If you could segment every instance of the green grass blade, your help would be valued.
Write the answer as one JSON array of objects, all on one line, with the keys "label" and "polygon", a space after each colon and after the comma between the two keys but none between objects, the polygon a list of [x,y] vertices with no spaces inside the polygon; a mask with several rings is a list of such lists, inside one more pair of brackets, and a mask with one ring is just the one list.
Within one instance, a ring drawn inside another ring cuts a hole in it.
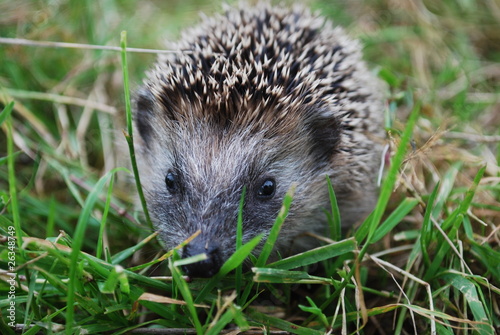
[{"label": "green grass blade", "polygon": [[[236,235],[236,251],[240,249],[243,243],[243,209],[245,200],[246,188],[247,187],[243,187],[242,194],[240,200],[238,212],[237,224]],[[241,264],[235,268],[235,289],[238,295],[238,303],[241,304],[241,302],[239,299],[242,297],[238,294],[241,292],[242,278],[242,274],[243,270],[242,268],[242,264]]]},{"label": "green grass blade", "polygon": [[[466,215],[480,181],[485,171],[486,165],[479,170],[474,179],[473,183],[467,192],[464,199],[459,206],[441,225],[442,230],[445,231],[450,230],[447,235],[450,240],[453,240],[463,221],[465,215]],[[444,241],[442,242],[434,258],[425,275],[424,280],[428,280],[436,274],[443,260],[451,247],[448,242]],[[440,240],[442,237],[439,237]]]},{"label": "green grass blade", "polygon": [[[288,191],[284,197],[282,207],[275,221],[264,246],[258,258],[255,262],[255,267],[262,267],[266,263],[268,258],[270,255],[275,243],[277,239],[281,228],[287,215],[293,199],[293,195],[295,190],[295,185],[293,185]],[[246,287],[240,299],[238,300],[240,304],[247,301],[248,298],[253,286],[253,283],[249,283]]]},{"label": "green grass blade", "polygon": [[221,332],[227,324],[229,324],[233,319],[233,315],[231,311],[226,311],[218,321],[209,329],[207,331],[205,335],[216,335],[221,334]]},{"label": "green grass blade", "polygon": [[326,177],[327,179],[329,195],[331,207],[331,220],[328,220],[329,227],[330,231],[330,238],[334,241],[340,240],[341,236],[341,222],[340,211],[338,205],[337,200],[330,177],[327,175]]},{"label": "green grass blade", "polygon": [[[403,133],[397,150],[391,162],[390,169],[382,185],[379,198],[373,213],[372,219],[363,223],[363,225],[369,224],[368,235],[364,244],[364,246],[357,258],[362,259],[368,247],[371,243],[372,239],[386,208],[393,190],[399,171],[401,165],[404,159],[407,149],[407,147],[410,142],[413,130],[419,115],[420,105],[416,104],[414,107],[410,115]],[[356,234],[356,236],[358,243],[362,242]]]},{"label": "green grass blade", "polygon": [[381,239],[397,225],[401,222],[401,220],[420,202],[416,199],[410,198],[405,198],[401,203],[390,215],[376,230],[371,241],[374,243]]},{"label": "green grass blade", "polygon": [[437,334],[442,335],[454,335],[455,333],[451,330],[450,329],[445,327],[445,326],[438,323],[437,322],[436,327]]},{"label": "green grass blade", "polygon": [[104,232],[106,225],[107,218],[109,211],[112,195],[113,186],[114,182],[114,177],[110,177],[109,185],[104,208],[100,224],[98,242],[96,250],[96,257],[100,259],[103,252],[103,244]]},{"label": "green grass blade", "polygon": [[258,267],[262,267],[267,261],[273,249],[277,239],[282,226],[288,214],[289,209],[293,200],[293,195],[295,190],[295,186],[292,186],[285,196],[283,200],[283,204],[281,209],[275,221],[267,239],[259,256],[255,265]]},{"label": "green grass blade", "polygon": [[[412,135],[413,129],[419,116],[420,109],[420,105],[416,104],[413,108],[408,120],[400,141],[397,151],[392,159],[390,168],[386,178],[382,185],[378,201],[374,210],[368,218],[363,223],[355,234],[358,244],[363,245],[363,247],[356,258],[356,263],[360,263],[367,251],[371,243],[374,234],[382,218],[394,188],[399,172],[400,167],[403,161]],[[349,280],[345,280],[323,304],[320,308],[325,309],[340,293],[346,286]],[[349,279],[353,276],[357,266],[355,263],[348,275]]]},{"label": "green grass blade", "polygon": [[55,232],[54,233],[55,219],[57,203],[54,196],[52,194],[51,199],[49,205],[49,212],[47,220],[46,231],[46,236],[47,238],[52,237],[54,236]]},{"label": "green grass blade", "polygon": [[118,285],[120,285],[120,288],[123,293],[128,294],[130,293],[130,288],[128,284],[127,276],[125,274],[123,267],[116,265],[110,273],[103,285],[101,292],[106,293],[113,293]]},{"label": "green grass blade", "polygon": [[431,219],[431,214],[435,211],[433,211],[435,200],[437,196],[440,185],[440,183],[437,183],[432,192],[427,203],[421,230],[420,239],[419,237],[420,246],[423,258],[426,264],[430,264],[431,263],[429,255],[427,250],[432,239],[433,233],[432,226],[433,228],[433,223]]},{"label": "green grass blade", "polygon": [[359,227],[356,231],[354,235],[356,239],[358,242],[364,240],[368,235],[370,227],[370,222],[372,221],[374,212],[373,214],[373,211],[364,221]]},{"label": "green grass blade", "polygon": [[300,303],[298,306],[302,311],[310,313],[316,316],[320,321],[326,329],[329,325],[328,321],[325,315],[320,308],[318,308],[312,299],[308,296],[306,296],[306,298],[311,306],[300,305]]},{"label": "green grass blade", "polygon": [[[4,165],[9,163],[8,162],[9,157],[8,156],[6,157],[1,157],[0,160],[0,165]],[[14,159],[22,153],[19,151],[13,153],[13,159]]]},{"label": "green grass blade", "polygon": [[268,265],[269,267],[273,268],[289,270],[295,268],[312,264],[342,255],[356,250],[357,246],[355,238],[351,238],[320,247],[298,254],[289,257],[275,262]]},{"label": "green grass blade", "polygon": [[5,107],[0,114],[0,127],[6,119],[10,116],[13,110],[14,105],[14,101],[13,101],[9,103],[5,106]]},{"label": "green grass blade", "polygon": [[89,194],[86,200],[78,221],[73,239],[72,249],[70,257],[69,282],[67,296],[66,329],[66,334],[71,334],[74,326],[74,306],[76,282],[80,280],[77,278],[78,268],[81,263],[78,260],[85,236],[85,232],[90,216],[92,210],[99,197],[106,182],[118,169],[116,169],[109,172],[99,180],[94,188]]},{"label": "green grass blade", "polygon": [[133,137],[133,129],[132,118],[131,101],[129,85],[126,45],[126,33],[124,30],[121,34],[121,49],[122,47],[121,55],[123,76],[126,111],[127,132],[125,136],[128,146],[131,163],[138,193],[147,224],[152,228],[153,227],[142,188],[136,160]]},{"label": "green grass blade", "polygon": [[292,271],[273,268],[252,268],[252,272],[254,272],[253,282],[271,283],[306,284],[320,284],[331,285],[333,279],[313,276],[303,271]]},{"label": "green grass blade", "polygon": [[208,257],[206,253],[201,253],[203,254],[199,254],[185,258],[180,259],[173,262],[174,266],[179,267],[195,263],[208,259]]},{"label": "green grass blade", "polygon": [[459,274],[452,273],[443,274],[443,279],[462,293],[471,311],[475,321],[479,323],[473,325],[474,327],[479,334],[491,335],[495,334],[491,316],[487,314],[484,304],[484,300],[480,296],[476,287],[476,284]]},{"label": "green grass blade", "polygon": [[[424,281],[427,281],[434,277],[439,270],[441,265],[451,248],[451,245],[441,236],[439,236],[439,241],[442,241],[438,245],[438,249],[432,262],[427,269],[424,277]],[[448,220],[444,222],[450,222],[452,229],[447,235],[452,241],[463,220],[463,214],[458,214],[458,208],[455,212],[457,215],[452,216],[453,220]]]},{"label": "green grass blade", "polygon": [[473,182],[472,186],[467,190],[464,200],[460,203],[459,209],[460,207],[460,212],[465,215],[467,212],[470,206],[475,194],[479,184],[486,170],[487,165],[485,165],[481,168],[480,168],[473,181]]},{"label": "green grass blade", "polygon": [[241,308],[236,307],[238,306],[231,305],[227,311],[222,315],[215,325],[206,332],[206,335],[216,335],[220,334],[227,324],[228,324],[232,321],[237,324],[240,331],[243,331],[249,328],[247,321],[244,318],[242,314]]},{"label": "green grass blade", "polygon": [[[64,308],[57,310],[53,313],[49,315],[46,316],[40,320],[42,324],[47,323],[51,324],[50,323],[53,318],[65,311],[65,308]],[[40,326],[34,325],[34,326],[24,332],[23,331],[23,335],[36,335],[41,333],[43,328]]]},{"label": "green grass blade", "polygon": [[[169,293],[172,289],[171,286],[167,284],[149,277],[132,272],[128,270],[123,270],[129,280],[133,280],[134,283],[138,285],[142,285],[164,291]],[[114,267],[112,264],[106,263],[101,260],[89,255],[84,254],[83,257],[89,262],[92,273],[97,274],[103,278],[107,278]]]},{"label": "green grass blade", "polygon": [[[103,310],[97,301],[87,298],[86,295],[78,294],[74,294],[74,305],[71,306],[71,309],[75,309],[78,305],[81,309],[93,314],[98,314],[103,312]],[[40,269],[39,270],[50,284],[59,291],[64,294],[69,293],[69,288],[76,284],[68,282],[64,282],[60,277],[52,273],[45,269]],[[70,308],[67,304],[66,306],[62,307],[67,310],[66,313],[66,319]],[[68,333],[67,325],[65,329]],[[81,281],[77,284],[80,285]],[[71,331],[71,328],[68,330]]]},{"label": "green grass blade", "polygon": [[186,303],[186,307],[191,315],[192,321],[196,330],[197,334],[199,335],[203,334],[203,329],[197,314],[196,308],[194,305],[195,303],[188,284],[182,276],[179,269],[173,265],[172,259],[169,259],[169,267],[171,271],[173,279],[184,300]]},{"label": "green grass blade", "polygon": [[313,329],[303,327],[299,326],[287,321],[261,313],[253,309],[249,309],[249,316],[255,321],[260,323],[264,326],[278,328],[276,329],[287,331],[293,334],[304,335],[322,335],[326,332]]},{"label": "green grass blade", "polygon": [[24,251],[22,247],[23,242],[22,237],[22,233],[20,212],[18,200],[16,172],[14,158],[14,149],[12,121],[10,116],[6,117],[11,113],[13,106],[13,101],[3,110],[2,114],[4,118],[3,122],[6,122],[7,138],[7,150],[8,178],[10,201],[10,205],[14,226],[17,245],[17,251],[23,260],[25,258]]},{"label": "green grass blade", "polygon": [[[152,236],[151,235],[146,238],[135,245],[132,246],[117,253],[111,257],[111,260],[112,264],[118,264],[122,262],[128,258],[133,256],[137,251],[144,247],[147,243],[151,241]],[[135,267],[134,270],[136,269]]]},{"label": "green grass blade", "polygon": [[494,279],[497,283],[500,282],[500,252],[485,244],[481,244],[475,241],[470,241],[472,248],[471,248],[473,253],[476,257],[475,258],[485,266],[492,275]]},{"label": "green grass blade", "polygon": [[460,162],[455,162],[451,167],[445,174],[441,180],[441,187],[437,196],[433,211],[432,212],[432,218],[438,218],[443,208],[446,201],[451,193],[452,192],[456,177],[460,169],[463,164]]}]

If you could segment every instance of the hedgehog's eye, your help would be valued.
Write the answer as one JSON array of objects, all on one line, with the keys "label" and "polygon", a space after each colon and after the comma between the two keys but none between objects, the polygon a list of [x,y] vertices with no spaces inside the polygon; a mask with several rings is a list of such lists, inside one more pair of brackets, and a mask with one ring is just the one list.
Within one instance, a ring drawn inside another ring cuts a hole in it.
[{"label": "hedgehog's eye", "polygon": [[166,176],[165,179],[165,183],[167,187],[167,189],[171,192],[176,192],[178,188],[178,179],[177,175],[170,171],[169,171]]},{"label": "hedgehog's eye", "polygon": [[265,180],[264,180],[261,185],[257,191],[257,197],[263,200],[265,200],[269,199],[273,197],[275,193],[276,184],[274,180],[275,179],[270,178]]}]

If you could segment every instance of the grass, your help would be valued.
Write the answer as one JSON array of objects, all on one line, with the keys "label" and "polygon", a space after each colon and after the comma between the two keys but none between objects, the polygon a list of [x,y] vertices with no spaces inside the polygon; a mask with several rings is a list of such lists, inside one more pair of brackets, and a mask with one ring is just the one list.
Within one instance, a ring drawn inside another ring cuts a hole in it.
[{"label": "grass", "polygon": [[[500,333],[500,80],[500,7],[493,1],[392,2],[388,0],[343,2],[316,0],[308,4],[343,26],[365,44],[365,59],[387,84],[389,93],[386,122],[391,161],[383,177],[378,205],[367,220],[339,238],[339,220],[335,200],[328,212],[331,239],[318,249],[268,264],[268,250],[253,258],[252,272],[244,273],[240,261],[250,254],[258,239],[241,245],[215,278],[185,282],[175,251],[163,251],[141,211],[132,205],[133,173],[121,167],[129,165],[114,147],[126,127],[124,87],[139,85],[145,70],[154,62],[155,54],[127,53],[128,79],[123,79],[121,52],[98,50],[0,44],[0,234],[4,243],[0,243],[0,333],[5,334],[120,334],[148,329],[171,334],[218,334],[237,329],[280,334],[358,333],[363,334],[491,334]],[[206,1],[91,2],[71,0],[55,2],[22,0],[0,3],[0,37],[119,46],[121,33],[125,30],[129,47],[159,49],[164,37],[175,38],[181,28],[194,24],[199,10],[209,14],[221,8]],[[10,326],[11,302],[15,301],[15,327]],[[272,236],[277,236],[285,211],[277,220]],[[284,211],[294,203],[291,195],[285,199]]]}]

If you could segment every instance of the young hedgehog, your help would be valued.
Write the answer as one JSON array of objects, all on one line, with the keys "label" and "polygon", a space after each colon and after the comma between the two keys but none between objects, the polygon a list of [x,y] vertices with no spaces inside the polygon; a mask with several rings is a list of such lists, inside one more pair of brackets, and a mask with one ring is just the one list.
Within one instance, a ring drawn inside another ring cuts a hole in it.
[{"label": "young hedgehog", "polygon": [[243,211],[243,243],[260,234],[269,232],[280,209],[284,195],[293,184],[297,185],[292,206],[280,234],[278,249],[284,252],[294,252],[301,243],[295,241],[304,232],[326,233],[325,209],[330,207],[326,176],[332,179],[340,210],[343,226],[349,226],[363,218],[373,207],[377,194],[375,183],[381,152],[383,107],[380,82],[368,71],[361,58],[359,44],[346,36],[342,29],[336,28],[301,7],[287,9],[261,4],[251,8],[230,9],[223,15],[205,19],[199,26],[186,31],[172,49],[183,51],[161,56],[135,98],[135,125],[139,138],[135,144],[142,182],[152,219],[166,248],[174,247],[199,230],[200,234],[182,250],[182,258],[206,252],[208,259],[184,268],[187,275],[193,277],[210,277],[217,273],[221,266],[235,250],[236,225],[239,203],[244,185],[247,191]]}]

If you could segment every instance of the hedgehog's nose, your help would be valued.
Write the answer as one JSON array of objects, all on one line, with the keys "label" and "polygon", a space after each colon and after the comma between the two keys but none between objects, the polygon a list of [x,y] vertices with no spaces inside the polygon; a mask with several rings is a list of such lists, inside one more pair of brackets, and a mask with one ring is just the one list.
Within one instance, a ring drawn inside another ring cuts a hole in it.
[{"label": "hedgehog's nose", "polygon": [[202,277],[206,278],[211,277],[217,273],[222,265],[222,260],[219,245],[214,242],[209,242],[197,239],[195,239],[183,248],[182,258],[185,258],[204,253],[207,255],[207,259],[194,263],[183,266],[183,269],[187,276],[192,277]]}]

